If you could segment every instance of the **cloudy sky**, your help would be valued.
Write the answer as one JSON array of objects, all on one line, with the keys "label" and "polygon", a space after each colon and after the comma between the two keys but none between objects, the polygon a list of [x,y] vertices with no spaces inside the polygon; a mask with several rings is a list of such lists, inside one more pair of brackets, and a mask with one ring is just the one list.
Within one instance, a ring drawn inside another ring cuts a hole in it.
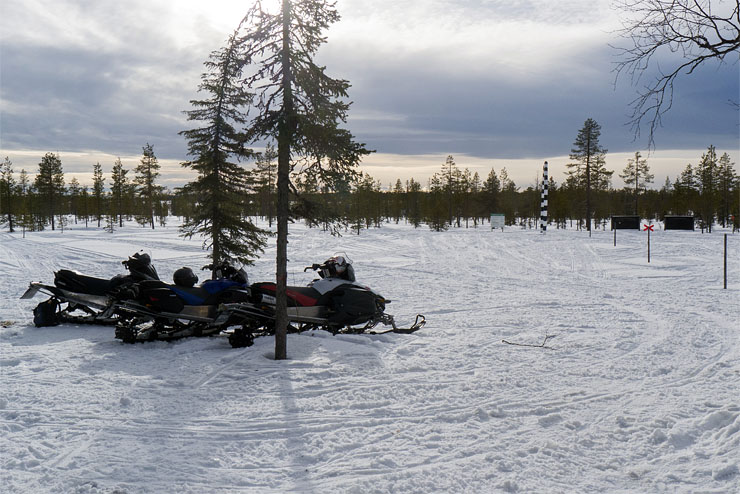
[{"label": "cloudy sky", "polygon": [[[574,139],[586,118],[593,118],[602,125],[601,144],[608,149],[607,167],[619,173],[636,150],[648,155],[646,136],[636,140],[626,123],[637,89],[626,79],[615,80],[614,68],[619,18],[608,0],[337,0],[342,20],[331,28],[318,60],[330,75],[350,80],[352,105],[348,127],[359,140],[375,151],[361,167],[385,184],[413,177],[422,183],[444,163],[446,155],[453,155],[458,165],[485,175],[504,166],[522,188],[534,183],[544,160],[548,160],[559,182]],[[249,0],[1,0],[0,5],[0,157],[9,156],[15,168],[35,172],[44,153],[59,152],[66,174],[89,184],[93,163],[100,162],[106,175],[119,155],[128,169],[137,165],[144,144],[151,143],[163,167],[162,182],[174,187],[188,180],[179,165],[186,157],[186,142],[177,132],[188,128],[183,112],[195,96],[205,58],[224,43],[250,5]],[[740,100],[737,56],[726,65],[711,65],[678,80],[673,105],[656,137],[656,148],[648,157],[659,187],[667,176],[673,178],[689,163],[695,164],[711,143],[738,163],[738,111],[730,102]]]}]

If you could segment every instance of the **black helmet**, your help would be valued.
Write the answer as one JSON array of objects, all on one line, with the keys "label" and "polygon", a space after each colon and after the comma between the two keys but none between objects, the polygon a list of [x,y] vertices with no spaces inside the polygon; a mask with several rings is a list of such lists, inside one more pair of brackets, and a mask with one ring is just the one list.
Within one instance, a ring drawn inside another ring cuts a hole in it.
[{"label": "black helmet", "polygon": [[129,257],[127,261],[122,261],[122,263],[130,272],[133,279],[140,280],[159,280],[159,278],[155,268],[151,263],[151,258],[147,253],[141,252],[140,253],[136,253]]},{"label": "black helmet", "polygon": [[174,272],[173,278],[174,282],[177,286],[182,287],[189,288],[194,286],[197,282],[198,278],[191,268],[187,267],[183,267],[178,269]]},{"label": "black helmet", "polygon": [[323,263],[320,274],[322,278],[339,278],[351,281],[355,281],[354,269],[353,269],[351,261],[343,256],[334,256]]}]

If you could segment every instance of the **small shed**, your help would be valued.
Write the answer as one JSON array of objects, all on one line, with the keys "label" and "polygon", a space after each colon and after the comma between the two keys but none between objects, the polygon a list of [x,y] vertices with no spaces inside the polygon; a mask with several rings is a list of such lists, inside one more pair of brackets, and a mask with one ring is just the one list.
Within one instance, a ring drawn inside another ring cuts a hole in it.
[{"label": "small shed", "polygon": [[694,216],[672,215],[666,215],[664,219],[664,230],[694,230],[695,220]]},{"label": "small shed", "polygon": [[624,229],[633,229],[640,230],[641,220],[640,216],[636,215],[616,215],[611,217],[611,230]]},{"label": "small shed", "polygon": [[503,214],[491,213],[490,218],[491,230],[500,228],[503,230],[505,223],[505,215]]}]

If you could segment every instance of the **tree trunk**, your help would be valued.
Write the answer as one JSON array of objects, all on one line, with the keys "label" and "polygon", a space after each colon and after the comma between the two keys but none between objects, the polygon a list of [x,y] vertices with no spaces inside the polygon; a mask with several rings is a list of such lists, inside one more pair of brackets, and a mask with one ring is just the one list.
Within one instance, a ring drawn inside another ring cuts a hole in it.
[{"label": "tree trunk", "polygon": [[52,231],[56,230],[55,229],[54,212],[54,205],[53,196],[50,194],[48,198],[49,200],[49,208],[51,221]]},{"label": "tree trunk", "polygon": [[283,0],[282,4],[283,22],[282,57],[283,79],[283,118],[279,127],[278,144],[277,201],[276,297],[275,342],[275,360],[287,359],[287,328],[288,324],[286,287],[287,283],[287,254],[289,203],[289,185],[291,142],[295,124],[293,112],[292,89],[292,78],[290,56],[290,0]]}]

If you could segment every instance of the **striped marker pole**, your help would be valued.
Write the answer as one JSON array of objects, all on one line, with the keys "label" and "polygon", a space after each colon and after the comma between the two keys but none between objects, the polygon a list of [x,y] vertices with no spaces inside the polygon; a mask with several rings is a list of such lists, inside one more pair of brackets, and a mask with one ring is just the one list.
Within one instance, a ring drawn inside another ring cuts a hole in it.
[{"label": "striped marker pole", "polygon": [[541,233],[545,234],[547,226],[547,217],[548,195],[548,186],[549,182],[548,175],[548,163],[549,162],[545,161],[543,167],[543,180],[541,196],[541,206],[540,227]]}]

